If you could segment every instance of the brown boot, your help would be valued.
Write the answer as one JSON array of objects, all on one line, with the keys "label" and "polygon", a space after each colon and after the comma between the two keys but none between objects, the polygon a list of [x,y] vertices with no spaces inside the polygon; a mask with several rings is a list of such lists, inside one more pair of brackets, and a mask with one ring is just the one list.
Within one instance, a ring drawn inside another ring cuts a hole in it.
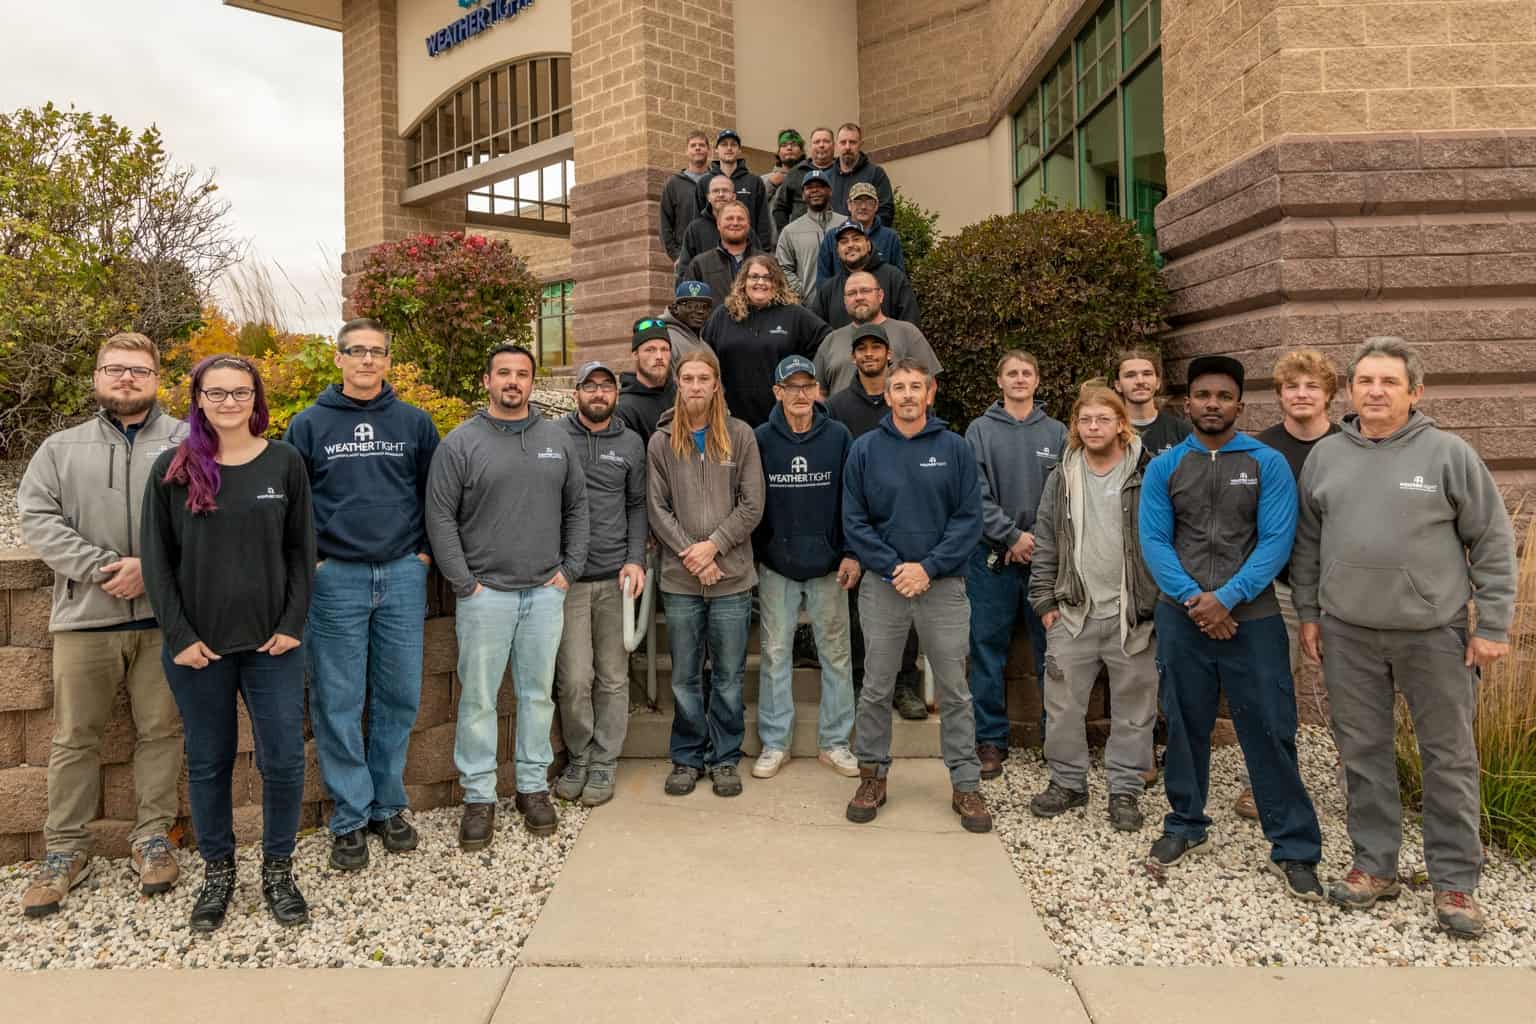
[{"label": "brown boot", "polygon": [[1252,788],[1250,786],[1244,788],[1233,804],[1233,810],[1238,816],[1245,819],[1258,821],[1259,815]]},{"label": "brown boot", "polygon": [[22,899],[23,914],[30,918],[44,917],[57,912],[73,889],[91,877],[94,863],[85,852],[54,851],[48,853],[36,872]]},{"label": "brown boot", "polygon": [[982,779],[994,779],[1000,777],[1003,771],[1003,763],[1007,757],[1007,749],[988,743],[978,744],[977,751]]},{"label": "brown boot", "polygon": [[488,803],[471,803],[464,806],[458,838],[460,849],[466,852],[481,850],[489,846],[493,836],[495,816],[495,805]]},{"label": "brown boot", "polygon": [[993,823],[992,816],[979,792],[954,790],[952,800],[952,809],[960,816],[962,825],[968,832],[983,833],[991,831]]},{"label": "brown boot", "polygon": [[861,782],[856,794],[847,806],[846,813],[848,820],[858,823],[867,823],[874,820],[880,807],[887,801],[887,779],[880,765],[869,763],[860,763],[859,768]]}]

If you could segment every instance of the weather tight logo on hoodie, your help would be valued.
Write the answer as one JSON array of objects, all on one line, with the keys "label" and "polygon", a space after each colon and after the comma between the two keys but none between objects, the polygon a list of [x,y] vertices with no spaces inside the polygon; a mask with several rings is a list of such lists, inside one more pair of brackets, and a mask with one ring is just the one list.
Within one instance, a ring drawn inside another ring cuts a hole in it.
[{"label": "weather tight logo on hoodie", "polygon": [[1426,482],[1422,475],[1417,475],[1410,481],[1404,481],[1399,484],[1400,490],[1432,494],[1438,493],[1440,485]]},{"label": "weather tight logo on hoodie", "polygon": [[328,460],[343,458],[362,458],[382,456],[401,457],[407,453],[408,443],[375,439],[375,427],[368,423],[360,423],[353,428],[351,441],[324,445],[323,450]]},{"label": "weather tight logo on hoodie", "polygon": [[941,468],[947,466],[947,462],[943,460],[939,460],[934,456],[930,455],[927,460],[919,463],[919,468],[929,469],[932,468]]}]

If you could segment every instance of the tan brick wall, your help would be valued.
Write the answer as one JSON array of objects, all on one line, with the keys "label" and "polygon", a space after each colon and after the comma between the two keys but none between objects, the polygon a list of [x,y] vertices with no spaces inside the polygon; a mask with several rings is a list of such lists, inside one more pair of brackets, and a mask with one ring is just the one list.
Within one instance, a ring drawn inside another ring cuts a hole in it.
[{"label": "tan brick wall", "polygon": [[548,235],[524,231],[507,231],[480,225],[472,225],[467,229],[470,233],[503,240],[527,261],[530,270],[543,284],[571,279],[571,241],[569,237]]},{"label": "tan brick wall", "polygon": [[839,120],[861,120],[867,149],[880,151],[971,128],[981,134],[991,120],[990,88],[995,67],[991,38],[993,4],[985,0],[858,0],[859,108]]}]

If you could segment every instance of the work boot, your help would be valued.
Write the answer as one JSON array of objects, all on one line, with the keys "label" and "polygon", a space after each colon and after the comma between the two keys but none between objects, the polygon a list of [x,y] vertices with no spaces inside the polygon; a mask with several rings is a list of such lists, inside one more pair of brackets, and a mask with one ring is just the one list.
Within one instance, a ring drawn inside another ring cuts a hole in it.
[{"label": "work boot", "polygon": [[1234,813],[1238,816],[1245,819],[1255,821],[1259,820],[1259,814],[1251,785],[1244,788],[1233,804]]},{"label": "work boot", "polygon": [[1212,844],[1208,835],[1196,840],[1190,840],[1180,836],[1165,833],[1153,843],[1149,852],[1149,859],[1162,867],[1171,867],[1180,862],[1186,855],[1210,851]]},{"label": "work boot", "polygon": [[1482,937],[1486,929],[1485,913],[1472,893],[1457,891],[1436,891],[1433,900],[1438,925],[1453,937],[1474,939]]},{"label": "work boot", "polygon": [[898,714],[902,719],[915,721],[926,720],[929,716],[929,711],[926,704],[917,690],[913,687],[898,684],[894,690],[893,704]]},{"label": "work boot", "polygon": [[464,805],[458,837],[459,847],[466,852],[478,851],[490,845],[494,831],[495,805],[491,803],[471,803]]},{"label": "work boot", "polygon": [[35,874],[21,901],[24,915],[33,918],[40,918],[57,912],[73,889],[91,877],[94,865],[87,853],[79,851],[55,851],[47,854]]},{"label": "work boot", "polygon": [[1139,800],[1134,794],[1111,794],[1108,804],[1108,819],[1113,828],[1119,831],[1130,832],[1139,831],[1143,826],[1145,818],[1139,807]]},{"label": "work boot", "polygon": [[1329,899],[1337,905],[1346,909],[1359,910],[1369,909],[1377,902],[1397,899],[1401,891],[1398,879],[1377,877],[1357,868],[1352,868],[1345,878],[1335,883],[1329,890]]},{"label": "work boot", "polygon": [[1006,748],[989,743],[978,744],[977,751],[982,779],[994,779],[1000,777],[1003,771],[1003,764],[1008,755]]},{"label": "work boot", "polygon": [[569,801],[574,801],[579,798],[586,784],[588,776],[588,769],[586,765],[571,759],[555,783],[554,788],[554,795],[562,800]]},{"label": "work boot", "polygon": [[145,895],[155,895],[169,891],[179,878],[179,867],[168,839],[163,835],[154,835],[134,844],[131,853],[131,862],[139,877],[141,893]]},{"label": "work boot", "polygon": [[190,915],[189,924],[191,931],[205,933],[216,931],[224,923],[236,884],[236,861],[232,856],[218,860],[204,862],[204,882],[195,901]]},{"label": "work boot", "polygon": [[1088,791],[1072,791],[1052,780],[1048,784],[1046,789],[1030,800],[1030,811],[1035,817],[1048,818],[1058,816],[1074,808],[1087,806],[1088,800]]},{"label": "work boot", "polygon": [[309,924],[308,906],[294,879],[291,858],[264,858],[262,866],[262,893],[263,899],[276,922],[286,927]]},{"label": "work boot", "polygon": [[734,797],[740,795],[743,789],[741,778],[734,764],[718,764],[710,767],[709,772],[712,782],[712,788],[715,795],[722,797]]},{"label": "work boot", "polygon": [[610,801],[614,797],[616,768],[611,767],[593,767],[589,771],[586,783],[581,794],[580,803],[588,808],[600,806]]},{"label": "work boot", "polygon": [[534,835],[547,835],[552,833],[558,828],[558,817],[548,791],[540,791],[532,793],[518,793],[515,798],[515,807],[523,817],[525,828]]},{"label": "work boot", "polygon": [[992,830],[993,819],[980,792],[953,790],[952,809],[960,816],[962,825],[968,831],[975,833],[985,833]]},{"label": "work boot", "polygon": [[341,871],[357,871],[367,867],[369,860],[369,853],[365,829],[359,828],[333,837],[333,844],[329,859],[330,868]]},{"label": "work boot", "polygon": [[880,765],[869,763],[859,763],[860,784],[854,796],[847,806],[846,815],[848,820],[857,823],[867,823],[875,819],[879,807],[885,804],[887,797],[887,779]]},{"label": "work boot", "polygon": [[1266,861],[1266,869],[1283,881],[1288,894],[1295,898],[1310,902],[1324,902],[1324,891],[1317,877],[1316,865],[1292,860],[1278,861]]},{"label": "work boot", "polygon": [[386,850],[391,853],[402,853],[416,849],[419,842],[419,835],[402,810],[385,820],[370,820],[367,827],[369,832],[382,837]]},{"label": "work boot", "polygon": [[674,763],[665,783],[664,789],[667,795],[680,796],[691,794],[701,773],[697,768],[679,763]]}]

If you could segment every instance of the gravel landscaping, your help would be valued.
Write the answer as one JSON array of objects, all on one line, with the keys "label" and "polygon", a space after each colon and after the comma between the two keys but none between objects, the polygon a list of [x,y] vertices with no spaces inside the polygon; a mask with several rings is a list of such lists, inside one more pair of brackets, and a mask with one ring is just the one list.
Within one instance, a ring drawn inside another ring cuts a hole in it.
[{"label": "gravel landscaping", "polygon": [[[1239,790],[1241,751],[1234,745],[1215,751],[1209,804],[1216,850],[1172,867],[1162,881],[1148,873],[1144,859],[1169,807],[1160,785],[1141,801],[1148,820],[1140,834],[1115,833],[1106,820],[1102,762],[1090,776],[1090,806],[1047,821],[1031,817],[1027,801],[1046,786],[1049,774],[1036,751],[1012,750],[1001,779],[983,783],[1000,835],[1049,935],[1069,964],[1137,966],[1221,965],[1278,966],[1536,965],[1536,865],[1515,862],[1490,849],[1478,894],[1490,917],[1488,934],[1477,943],[1449,939],[1435,928],[1417,824],[1407,826],[1400,873],[1410,884],[1399,900],[1359,914],[1286,898],[1277,879],[1263,870],[1269,851],[1257,823],[1237,818],[1230,808]],[[1325,886],[1349,871],[1351,850],[1345,827],[1343,802],[1334,782],[1335,750],[1326,730],[1304,726],[1299,740],[1303,772],[1320,814],[1325,848],[1320,874]]]},{"label": "gravel landscaping", "polygon": [[26,467],[26,462],[21,460],[0,461],[0,550],[20,546],[21,540],[16,492]]}]

